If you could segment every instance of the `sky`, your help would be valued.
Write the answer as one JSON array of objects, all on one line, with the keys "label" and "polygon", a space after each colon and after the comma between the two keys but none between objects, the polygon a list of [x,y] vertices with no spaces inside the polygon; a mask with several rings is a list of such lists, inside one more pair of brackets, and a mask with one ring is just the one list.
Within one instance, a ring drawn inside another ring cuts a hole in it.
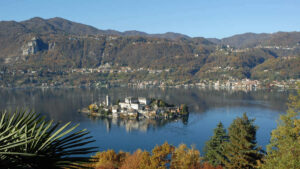
[{"label": "sky", "polygon": [[21,21],[36,17],[41,17],[46,19],[54,17],[61,17],[73,21],[93,26],[100,29],[112,29],[120,31],[135,30],[151,33],[156,33],[175,32],[185,34],[192,37],[221,38],[248,32],[261,33],[272,33],[280,31],[300,31],[300,0],[0,0],[0,21],[6,21],[10,20]]}]

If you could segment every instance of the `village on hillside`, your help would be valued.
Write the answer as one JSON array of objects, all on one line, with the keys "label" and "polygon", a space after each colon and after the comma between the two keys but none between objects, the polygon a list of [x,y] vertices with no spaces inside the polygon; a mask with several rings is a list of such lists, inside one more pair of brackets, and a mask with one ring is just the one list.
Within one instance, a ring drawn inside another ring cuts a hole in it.
[{"label": "village on hillside", "polygon": [[157,119],[168,119],[184,117],[188,116],[189,113],[187,105],[183,104],[179,106],[174,106],[176,105],[169,104],[162,100],[158,99],[150,99],[143,97],[137,97],[139,98],[131,97],[127,97],[122,101],[118,100],[116,104],[111,104],[110,98],[107,94],[105,101],[99,103],[95,103],[91,104],[86,108],[81,109],[80,112],[86,113],[92,116],[103,116],[117,118],[144,119],[142,118]]}]

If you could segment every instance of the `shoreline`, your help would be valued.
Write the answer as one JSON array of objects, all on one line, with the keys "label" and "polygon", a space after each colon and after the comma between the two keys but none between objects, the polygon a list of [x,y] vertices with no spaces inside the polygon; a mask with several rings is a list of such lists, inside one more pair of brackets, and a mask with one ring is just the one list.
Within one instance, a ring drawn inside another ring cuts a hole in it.
[{"label": "shoreline", "polygon": [[123,85],[103,86],[95,86],[91,85],[89,86],[70,86],[66,85],[52,86],[34,86],[14,87],[4,87],[0,86],[0,89],[12,89],[10,90],[19,89],[78,89],[83,88],[81,89],[88,88],[98,89],[105,88],[127,88],[140,89],[155,88],[159,88],[163,89],[168,88],[176,88],[181,89],[196,88],[208,90],[216,90],[237,91],[245,91],[274,90],[286,91],[291,90],[295,90],[299,89],[297,86],[293,87],[279,87],[275,86],[269,87],[249,88],[243,87],[235,87],[235,88],[223,86],[205,85],[190,84],[174,85],[156,86],[158,85],[141,85],[135,84],[133,85]]}]

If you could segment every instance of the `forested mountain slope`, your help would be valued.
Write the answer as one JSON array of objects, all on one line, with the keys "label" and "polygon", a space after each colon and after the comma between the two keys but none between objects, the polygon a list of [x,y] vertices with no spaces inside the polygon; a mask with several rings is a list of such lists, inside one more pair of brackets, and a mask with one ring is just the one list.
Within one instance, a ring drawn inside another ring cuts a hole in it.
[{"label": "forested mountain slope", "polygon": [[[100,81],[111,80],[112,75],[114,79],[139,80],[166,80],[188,82],[195,82],[205,79],[240,79],[245,78],[264,79],[268,78],[279,79],[300,78],[300,69],[299,65],[300,43],[300,32],[280,32],[272,34],[257,34],[249,33],[222,39],[208,39],[200,37],[192,38],[188,36],[176,33],[152,34],[136,31],[119,32],[114,30],[101,30],[94,27],[58,18],[45,19],[39,18],[32,19],[20,22],[10,21],[0,21],[0,51],[1,79],[2,83],[16,83],[20,84],[32,82],[29,77],[33,78],[37,84],[41,81],[48,82],[63,75],[68,74],[65,79],[76,79],[80,81],[84,77],[76,78],[68,73],[76,69],[95,69],[107,65],[105,77],[96,73],[86,80]],[[31,71],[38,71],[37,75],[32,76],[26,75]],[[115,75],[121,72],[126,73],[121,76]],[[22,72],[23,76],[17,76],[18,72]],[[15,76],[8,78],[11,73]]]}]

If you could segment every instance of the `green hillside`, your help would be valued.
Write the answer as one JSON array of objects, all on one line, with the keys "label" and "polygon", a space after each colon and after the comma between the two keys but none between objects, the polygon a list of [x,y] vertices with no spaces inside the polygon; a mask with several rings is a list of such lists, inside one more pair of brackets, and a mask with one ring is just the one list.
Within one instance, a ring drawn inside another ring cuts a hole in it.
[{"label": "green hillside", "polygon": [[250,33],[238,35],[220,40],[216,39],[206,39],[201,37],[193,38],[178,33],[152,34],[136,31],[119,32],[112,30],[102,30],[86,25],[69,21],[61,18],[44,19],[40,18],[34,18],[20,22],[10,21],[0,21],[0,64],[1,68],[0,85],[5,86],[9,85],[22,86],[29,84],[56,83],[70,85],[93,83],[123,82],[150,81],[159,80],[168,83],[185,83],[198,82],[202,80],[239,79],[247,78],[254,79],[282,79],[299,78],[300,32],[282,32],[271,34],[256,34]]}]

